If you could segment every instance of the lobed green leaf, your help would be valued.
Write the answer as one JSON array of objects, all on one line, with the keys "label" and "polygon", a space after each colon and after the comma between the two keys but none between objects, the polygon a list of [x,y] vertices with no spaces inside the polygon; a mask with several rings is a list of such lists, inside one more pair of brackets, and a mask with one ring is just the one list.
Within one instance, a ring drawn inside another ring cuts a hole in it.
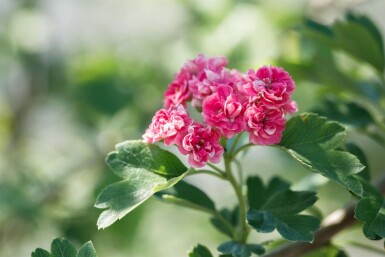
[{"label": "lobed green leaf", "polygon": [[37,248],[33,253],[32,251],[31,257],[51,257],[51,254],[47,251],[43,249],[39,248]]},{"label": "lobed green leaf", "polygon": [[192,257],[213,257],[208,248],[207,247],[200,244],[199,244],[193,248],[193,249],[188,252],[189,255],[187,256]]},{"label": "lobed green leaf", "polygon": [[252,255],[252,253],[259,255],[261,255],[265,253],[265,249],[262,245],[254,244],[244,244],[232,241],[228,242],[226,242],[218,246],[218,251],[226,255],[229,255],[235,257],[248,257]]},{"label": "lobed green leaf", "polygon": [[312,216],[299,214],[301,212],[314,204],[317,198],[314,192],[306,191],[290,191],[288,183],[277,178],[273,178],[266,187],[258,176],[248,178],[247,182],[248,192],[247,194],[250,208],[247,213],[247,220],[250,226],[259,232],[266,233],[272,232],[276,229],[284,238],[294,241],[306,241],[311,242],[314,238],[314,232],[320,227],[320,222],[318,218]]},{"label": "lobed green leaf", "polygon": [[360,147],[353,143],[348,143],[343,146],[343,149],[347,151],[356,156],[359,160],[364,166],[364,168],[361,172],[356,175],[360,177],[364,180],[369,181],[370,181],[371,177],[370,175],[370,171],[369,164],[366,157],[364,153],[360,148]]},{"label": "lobed green leaf", "polygon": [[78,257],[96,257],[96,251],[91,241],[90,241],[86,243],[79,249],[77,256]]},{"label": "lobed green leaf", "polygon": [[363,232],[366,237],[373,240],[377,240],[385,237],[385,202],[383,197],[381,193],[368,182],[361,178],[362,183],[364,187],[364,198],[358,201],[355,210],[355,218],[363,222]]},{"label": "lobed green leaf", "polygon": [[196,187],[184,181],[181,181],[177,184],[176,184],[171,188],[156,193],[156,195],[167,202],[179,204],[189,208],[196,209],[200,209],[207,210],[208,212],[212,211],[216,211],[215,204],[203,191]]},{"label": "lobed green leaf", "polygon": [[[221,209],[219,212],[222,217],[231,225],[234,227],[234,228],[238,226],[239,222],[239,206],[237,206],[232,210],[230,210],[226,208]],[[219,231],[228,236],[231,238],[234,236],[232,232],[221,220],[214,216],[210,220],[211,224]]]},{"label": "lobed green leaf", "polygon": [[269,196],[289,188],[291,184],[277,177],[273,177],[267,187],[265,187],[262,181],[259,177],[255,176],[247,178],[247,189],[248,187],[247,195],[249,203],[250,208],[257,209],[261,208],[265,201]]},{"label": "lobed green leaf", "polygon": [[358,196],[362,197],[363,191],[361,183],[354,175],[365,168],[360,162],[357,157],[348,152],[337,150],[336,149],[343,141],[345,137],[345,128],[337,122],[328,121],[326,118],[310,113],[307,113],[291,118],[288,122],[281,141],[278,145],[279,148],[286,152],[302,164],[309,169],[322,175],[341,185]]},{"label": "lobed green leaf", "polygon": [[108,155],[106,161],[115,173],[124,180],[108,186],[101,192],[96,201],[95,206],[97,208],[108,209],[101,213],[97,223],[99,229],[107,227],[114,223],[116,220],[120,219],[145,201],[155,193],[171,187],[177,183],[185,176],[187,169],[175,155],[154,145],[137,140],[127,141],[116,146],[116,150]]},{"label": "lobed green leaf", "polygon": [[174,177],[182,175],[187,169],[179,159],[173,154],[168,151],[164,150],[153,144],[147,144],[140,140],[130,140],[116,145],[116,151],[110,153],[106,158],[106,162],[117,175],[124,179],[134,171],[147,171],[161,175]]},{"label": "lobed green leaf", "polygon": [[316,217],[308,215],[281,215],[276,222],[276,227],[278,232],[285,238],[292,241],[301,241],[312,242],[314,238],[314,233],[320,226],[320,220]]},{"label": "lobed green leaf", "polygon": [[51,256],[54,257],[76,257],[77,253],[77,252],[74,246],[67,240],[63,238],[56,238],[52,241],[51,246]]},{"label": "lobed green leaf", "polygon": [[286,213],[290,214],[299,213],[315,203],[317,199],[315,192],[306,191],[302,191],[296,192],[286,189],[271,195],[261,207],[261,209],[265,209],[270,211],[272,213]]},{"label": "lobed green leaf", "polygon": [[96,252],[91,241],[90,241],[86,243],[80,248],[78,254],[76,249],[67,239],[61,238],[55,238],[51,243],[51,253],[43,249],[39,248],[37,248],[33,253],[32,251],[31,257],[97,257]]}]

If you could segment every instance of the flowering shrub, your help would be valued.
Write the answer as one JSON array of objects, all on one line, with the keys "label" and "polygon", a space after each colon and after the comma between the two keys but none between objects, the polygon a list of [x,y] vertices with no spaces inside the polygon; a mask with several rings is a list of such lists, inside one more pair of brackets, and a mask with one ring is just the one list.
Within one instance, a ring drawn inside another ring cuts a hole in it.
[{"label": "flowering shrub", "polygon": [[[335,69],[335,60],[329,59],[319,63],[316,50],[312,61],[315,70],[309,70],[309,64],[283,63],[287,70],[305,70],[304,74],[297,72],[296,79],[310,80],[321,79],[342,91],[342,95],[327,101],[318,112],[325,114],[306,113],[287,118],[287,114],[294,115],[298,108],[292,96],[296,86],[292,78],[282,67],[266,66],[243,74],[235,69],[230,70],[225,56],[211,58],[200,55],[186,63],[175,76],[164,93],[164,108],[156,112],[142,140],[130,140],[116,145],[116,150],[107,155],[106,162],[121,180],[104,188],[96,200],[95,207],[104,209],[97,222],[98,228],[105,228],[122,218],[149,198],[155,196],[163,201],[206,213],[215,229],[227,236],[228,240],[217,247],[220,257],[248,257],[254,254],[266,257],[295,257],[319,250],[314,256],[346,256],[345,252],[331,240],[336,233],[353,224],[355,220],[361,221],[363,234],[370,240],[379,240],[385,238],[385,208],[383,195],[385,179],[376,185],[382,192],[370,183],[365,157],[358,147],[345,142],[347,130],[353,127],[380,142],[385,142],[383,134],[385,127],[381,109],[385,94],[373,97],[373,92],[382,92],[374,82],[349,79],[340,71]],[[310,171],[322,176],[344,188],[355,197],[356,202],[332,213],[322,221],[317,208],[311,209],[318,199],[316,191],[310,184],[304,191],[293,190],[290,182],[278,177],[270,177],[267,182],[255,174],[244,177],[241,153],[257,145],[274,147],[287,154]],[[306,23],[307,36],[320,40],[324,44],[345,52],[371,66],[382,86],[385,86],[384,78],[385,62],[382,38],[374,25],[367,18],[358,16],[347,16],[347,22],[337,23],[330,28],[313,22]],[[197,174],[209,175],[230,183],[237,201],[235,206],[219,209],[211,198],[201,189],[189,183],[185,178]],[[78,252],[66,240],[56,239],[51,244],[51,252],[38,248],[31,257],[95,257],[96,253],[90,242],[82,246]],[[268,233],[277,231],[282,238],[272,243],[268,241],[250,242],[250,233]],[[199,243],[189,251],[189,257],[213,257],[212,251]],[[188,167],[166,148],[174,144],[182,155],[188,155]],[[194,120],[188,112],[195,109],[201,116]],[[332,117],[340,122],[328,120],[325,116]],[[370,42],[370,48],[364,47],[366,41]],[[341,86],[340,81],[350,82]],[[368,53],[363,54],[362,49],[367,49]],[[163,143],[167,147],[158,147]],[[349,124],[348,128],[341,123]],[[324,74],[325,69],[331,71]]]},{"label": "flowering shrub", "polygon": [[[239,154],[245,150],[256,145],[263,146],[273,146],[285,152],[311,171],[318,173],[344,187],[361,200],[356,208],[356,217],[364,222],[364,234],[371,239],[377,239],[385,236],[384,229],[368,229],[367,223],[382,223],[385,219],[382,214],[373,220],[373,216],[366,214],[365,206],[373,199],[379,200],[376,190],[358,174],[364,167],[357,157],[338,148],[344,143],[345,127],[340,124],[311,113],[304,113],[286,120],[286,114],[294,114],[298,110],[296,102],[291,98],[296,86],[291,76],[282,67],[264,66],[256,70],[250,69],[245,75],[234,69],[228,70],[226,57],[207,57],[201,54],[186,63],[175,76],[164,93],[164,108],[156,112],[151,123],[143,135],[143,140],[130,140],[117,145],[115,151],[109,154],[106,160],[112,170],[124,180],[111,185],[102,190],[94,206],[105,209],[98,219],[98,228],[105,228],[124,216],[150,197],[154,195],[165,201],[204,212],[210,215],[213,226],[229,237],[229,241],[220,244],[217,249],[224,256],[247,257],[253,254],[261,255],[265,253],[267,245],[263,243],[248,243],[249,234],[253,231],[260,233],[268,233],[276,230],[286,240],[294,241],[313,242],[320,225],[319,217],[302,213],[317,201],[316,193],[311,191],[293,191],[289,182],[275,176],[265,184],[260,177],[253,175],[244,180],[242,176],[235,176],[234,169],[242,174],[242,167]],[[233,209],[217,209],[214,202],[200,189],[181,179],[196,174],[208,174],[229,182],[234,190],[238,205]],[[188,156],[189,169],[174,154],[153,144],[163,142],[165,146],[176,145],[180,153]],[[199,245],[191,250],[189,257],[212,257],[210,251],[204,245]],[[201,116],[199,120],[194,120],[188,113],[195,108]]]}]

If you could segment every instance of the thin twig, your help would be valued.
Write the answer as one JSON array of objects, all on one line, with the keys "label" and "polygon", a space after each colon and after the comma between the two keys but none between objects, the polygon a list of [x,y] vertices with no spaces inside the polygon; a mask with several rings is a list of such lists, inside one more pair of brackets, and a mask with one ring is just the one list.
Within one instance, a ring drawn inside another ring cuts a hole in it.
[{"label": "thin twig", "polygon": [[235,150],[237,145],[239,141],[242,136],[241,132],[240,134],[238,134],[234,140],[230,150],[229,153],[231,156]]},{"label": "thin twig", "polygon": [[188,176],[200,174],[205,174],[214,176],[220,179],[225,179],[225,176],[224,175],[210,170],[202,169],[199,170],[191,169],[187,175],[185,176]]},{"label": "thin twig", "polygon": [[235,158],[237,154],[244,150],[248,148],[248,147],[255,146],[255,144],[249,143],[247,144],[246,144],[237,149],[232,155],[232,158]]},{"label": "thin twig", "polygon": [[218,167],[211,163],[209,161],[206,165],[213,169],[221,174],[225,174],[225,171],[224,171]]}]

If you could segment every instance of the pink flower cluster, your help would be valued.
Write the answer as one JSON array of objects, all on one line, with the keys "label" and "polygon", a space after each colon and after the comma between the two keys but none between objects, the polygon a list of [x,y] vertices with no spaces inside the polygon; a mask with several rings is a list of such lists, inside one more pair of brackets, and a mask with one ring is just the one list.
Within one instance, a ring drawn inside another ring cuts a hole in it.
[{"label": "pink flower cluster", "polygon": [[[295,83],[287,72],[280,67],[264,66],[255,71],[251,69],[246,74],[242,74],[238,71],[226,68],[227,62],[225,57],[209,58],[199,54],[195,59],[188,61],[175,76],[174,80],[170,83],[164,95],[164,109],[159,110],[155,115],[149,127],[143,136],[145,142],[152,143],[163,140],[166,145],[176,144],[182,154],[189,155],[189,164],[194,167],[203,167],[207,162],[218,163],[223,155],[224,150],[219,142],[221,137],[230,138],[244,131],[249,132],[249,141],[254,144],[263,145],[269,145],[279,143],[286,123],[285,114],[297,112],[297,103],[290,98],[295,88]],[[201,113],[205,124],[195,121],[188,116],[187,107],[188,102]]]}]

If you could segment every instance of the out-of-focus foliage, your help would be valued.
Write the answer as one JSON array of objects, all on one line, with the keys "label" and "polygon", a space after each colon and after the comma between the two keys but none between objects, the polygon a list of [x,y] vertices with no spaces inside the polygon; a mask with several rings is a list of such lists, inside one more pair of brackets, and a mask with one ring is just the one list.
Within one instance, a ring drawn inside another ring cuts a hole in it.
[{"label": "out-of-focus foliage", "polygon": [[[354,143],[348,143],[345,148],[356,155],[366,166],[361,178],[357,177],[363,188],[363,199],[359,200],[355,212],[355,218],[363,222],[363,232],[367,238],[377,240],[384,236],[383,227],[380,221],[383,217],[384,207],[384,196],[372,189],[369,183],[375,181],[375,177],[385,172],[382,164],[376,172],[366,155],[372,157],[370,151],[374,144],[378,144],[380,148],[379,152],[375,153],[374,157],[383,156],[385,147],[385,62],[383,33],[370,18],[358,14],[348,13],[344,18],[330,25],[326,25],[310,20],[306,21],[295,30],[299,32],[298,37],[299,57],[295,59],[283,57],[280,63],[297,75],[297,80],[317,86],[320,91],[316,98],[319,104],[314,106],[313,110],[331,119],[337,120],[346,124],[350,135],[350,140]],[[365,142],[362,137],[370,141]]]},{"label": "out-of-focus foliage", "polygon": [[[105,230],[98,231],[95,224],[100,211],[92,207],[97,194],[104,186],[117,180],[104,164],[104,158],[117,142],[140,137],[155,111],[162,105],[159,99],[175,71],[185,61],[200,52],[210,55],[227,55],[231,67],[243,68],[272,63],[273,59],[290,71],[297,83],[296,97],[301,111],[314,110],[353,127],[348,136],[361,148],[367,159],[373,179],[383,172],[384,134],[371,124],[373,120],[378,124],[383,110],[383,82],[378,74],[384,63],[375,55],[383,51],[376,39],[377,32],[355,34],[356,28],[368,21],[357,19],[352,34],[359,38],[372,36],[373,40],[361,40],[371,44],[364,50],[327,44],[311,36],[309,23],[292,29],[306,18],[316,18],[319,23],[328,22],[335,17],[342,17],[345,9],[359,9],[373,14],[379,20],[385,8],[381,0],[360,4],[355,1],[282,1],[189,0],[113,1],[102,0],[92,1],[2,0],[0,6],[0,257],[27,256],[38,246],[48,249],[52,237],[63,236],[78,244],[92,239],[100,256],[182,256],[196,238],[205,238],[204,242],[224,241],[226,237],[213,230],[200,229],[210,225],[204,216],[149,201],[131,213],[130,217]],[[250,166],[246,172],[293,174],[287,178],[301,186],[301,181],[311,181],[328,200],[318,203],[333,211],[341,200],[350,198],[328,183],[305,176],[303,170],[276,152],[262,153],[248,153]],[[225,203],[230,196],[221,194],[223,184],[217,184],[203,176],[193,182],[200,186],[210,184],[210,196]],[[365,95],[365,100],[357,104],[355,94]],[[281,158],[282,162],[268,162],[269,158]],[[330,40],[327,30],[320,40]],[[184,225],[170,227],[167,221]],[[168,236],[175,233],[183,235],[173,239]],[[341,21],[335,31],[347,25]],[[347,35],[340,35],[339,40],[344,40]],[[322,31],[324,27],[312,24]]]}]

